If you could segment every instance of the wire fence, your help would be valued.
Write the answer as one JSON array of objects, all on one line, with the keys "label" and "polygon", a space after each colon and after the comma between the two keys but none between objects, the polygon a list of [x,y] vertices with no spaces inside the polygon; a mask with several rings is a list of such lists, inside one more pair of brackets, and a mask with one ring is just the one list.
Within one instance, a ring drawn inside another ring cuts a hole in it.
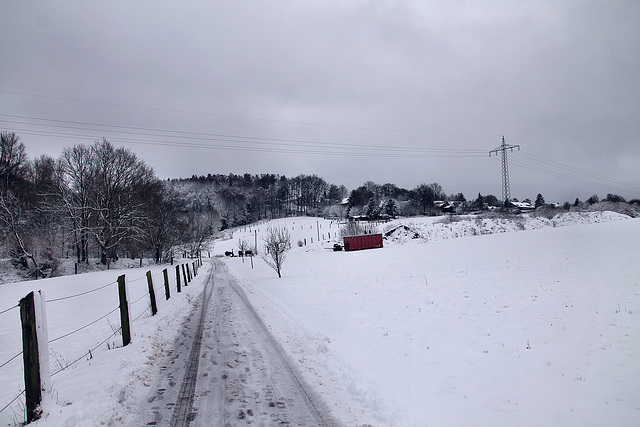
[{"label": "wire fence", "polygon": [[[122,326],[119,319],[116,328],[108,318],[122,308],[118,305],[104,314],[75,328],[61,334],[52,339],[48,340],[48,344],[57,343],[82,331],[94,327],[102,321],[107,321],[112,333],[108,336],[92,346],[81,355],[70,360],[57,360],[57,368],[49,375],[53,377],[74,366],[84,359],[88,360],[92,359],[96,350],[106,344],[108,349],[115,347],[115,342],[112,347],[108,342],[118,335],[122,333]],[[168,282],[168,287],[176,289],[176,285],[182,279],[176,276],[180,272],[173,272],[168,268],[149,275],[153,281],[148,289],[129,303],[127,309],[131,308],[145,300],[149,303],[131,318],[130,323],[136,322],[152,315],[151,288],[157,296],[161,296],[164,288],[166,292],[165,284],[164,271],[167,270],[167,277],[174,276]],[[113,281],[89,290],[47,300],[46,303],[55,303],[87,296],[104,289],[111,288],[118,284],[118,281]],[[25,394],[25,390],[20,388],[20,392],[0,408],[0,414],[6,410]],[[23,355],[24,350],[13,355],[0,364],[1,370]],[[155,303],[157,307],[164,304],[169,297],[169,292],[163,297],[156,297]],[[0,315],[4,315],[20,308],[19,304],[0,310]],[[140,277],[126,281],[127,285],[147,279],[147,274]],[[194,267],[193,276],[195,278],[196,272]],[[190,268],[187,263],[186,268]]]}]

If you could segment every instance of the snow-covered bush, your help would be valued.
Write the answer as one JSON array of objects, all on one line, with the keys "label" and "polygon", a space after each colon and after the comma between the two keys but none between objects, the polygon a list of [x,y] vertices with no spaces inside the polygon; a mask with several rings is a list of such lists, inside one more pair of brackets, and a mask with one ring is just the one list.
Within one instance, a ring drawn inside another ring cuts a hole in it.
[{"label": "snow-covered bush", "polygon": [[365,225],[361,222],[355,221],[350,221],[340,228],[340,236],[345,237],[361,235],[368,234],[372,234],[377,231],[376,227],[369,224]]}]

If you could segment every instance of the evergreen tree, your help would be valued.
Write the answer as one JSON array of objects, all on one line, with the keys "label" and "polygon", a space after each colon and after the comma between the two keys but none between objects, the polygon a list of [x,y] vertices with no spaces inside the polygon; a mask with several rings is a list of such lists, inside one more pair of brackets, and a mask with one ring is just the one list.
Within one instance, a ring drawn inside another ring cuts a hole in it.
[{"label": "evergreen tree", "polygon": [[545,201],[542,195],[539,193],[536,197],[535,204],[535,208],[537,208],[544,205],[545,203]]},{"label": "evergreen tree", "polygon": [[608,193],[606,199],[607,201],[617,203],[626,203],[626,201],[623,197],[616,194]]},{"label": "evergreen tree", "polygon": [[478,195],[474,203],[474,207],[477,209],[482,210],[484,206],[484,199],[480,192]]},{"label": "evergreen tree", "polygon": [[368,203],[366,207],[366,215],[369,220],[376,219],[380,218],[379,217],[380,211],[378,205],[378,203],[374,197],[370,198]]},{"label": "evergreen tree", "polygon": [[397,217],[398,213],[398,212],[397,206],[395,200],[389,198],[385,205],[385,212],[389,217],[393,218]]},{"label": "evergreen tree", "polygon": [[496,207],[501,205],[501,204],[497,197],[493,195],[490,194],[484,197],[484,202],[488,204],[490,206],[494,206]]}]

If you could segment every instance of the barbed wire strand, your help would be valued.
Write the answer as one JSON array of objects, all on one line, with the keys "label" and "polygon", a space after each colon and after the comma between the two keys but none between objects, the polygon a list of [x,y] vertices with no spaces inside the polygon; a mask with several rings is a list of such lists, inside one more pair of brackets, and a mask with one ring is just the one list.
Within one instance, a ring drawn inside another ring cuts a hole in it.
[{"label": "barbed wire strand", "polygon": [[137,282],[138,281],[146,278],[146,273],[145,275],[140,277],[136,279],[128,280],[128,284],[129,283]]},{"label": "barbed wire strand", "polygon": [[19,304],[18,304],[16,305],[15,305],[9,308],[5,309],[1,311],[0,310],[0,315],[1,315],[10,311],[19,307]]},{"label": "barbed wire strand", "polygon": [[49,340],[48,343],[52,343],[63,338],[67,337],[80,331],[92,325],[105,318],[119,309],[120,308],[119,306],[114,309],[110,311],[110,312],[91,322],[75,330],[62,335],[56,338]]},{"label": "barbed wire strand", "polygon": [[8,360],[2,364],[0,365],[0,369],[2,368],[18,357],[23,354],[23,351],[20,351],[19,353],[12,357]]},{"label": "barbed wire strand", "polygon": [[89,355],[99,347],[105,343],[110,339],[116,335],[121,332],[121,327],[120,327],[104,340],[75,360],[67,364],[67,366],[63,367],[59,370],[51,374],[51,378],[52,377],[63,371],[67,369]]},{"label": "barbed wire strand", "polygon": [[164,297],[165,292],[164,291],[164,282],[162,282],[156,289],[155,287],[156,294],[162,294]]},{"label": "barbed wire strand", "polygon": [[1,409],[0,408],[0,413],[7,409],[7,408],[25,393],[25,390],[23,390],[15,397]]},{"label": "barbed wire strand", "polygon": [[84,295],[100,290],[112,285],[117,284],[117,281],[114,281],[107,284],[88,291],[83,292],[63,297],[51,299],[46,301],[48,303],[69,299]]},{"label": "barbed wire strand", "polygon": [[132,306],[141,300],[150,295],[148,291],[140,297],[134,301],[130,303],[130,306]]},{"label": "barbed wire strand", "polygon": [[150,311],[150,307],[147,307],[146,309],[141,312],[138,316],[131,321],[131,323],[135,322],[140,319],[143,315],[149,311]]}]

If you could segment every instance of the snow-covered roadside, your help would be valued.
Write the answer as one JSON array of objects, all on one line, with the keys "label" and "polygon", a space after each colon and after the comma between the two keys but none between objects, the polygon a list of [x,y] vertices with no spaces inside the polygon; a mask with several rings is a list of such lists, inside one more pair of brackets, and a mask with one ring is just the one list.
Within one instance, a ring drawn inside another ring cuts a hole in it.
[{"label": "snow-covered roadside", "polygon": [[[148,392],[147,388],[158,367],[154,365],[171,346],[185,316],[189,314],[202,290],[202,286],[207,277],[210,265],[206,263],[200,269],[197,277],[177,294],[175,282],[175,266],[160,266],[137,269],[113,270],[27,282],[0,285],[1,308],[10,307],[32,290],[43,290],[48,301],[106,286],[102,289],[82,296],[47,303],[47,322],[50,341],[97,319],[118,306],[117,286],[113,283],[119,275],[126,274],[131,312],[132,326],[132,343],[123,348],[121,335],[114,336],[84,357],[87,352],[110,336],[120,323],[118,311],[78,332],[50,343],[50,363],[52,372],[67,368],[52,377],[52,387],[47,394],[43,418],[35,425],[127,425],[137,411],[140,399]],[[21,351],[19,310],[13,309],[0,317],[0,360],[4,362]],[[23,389],[22,358],[18,357],[0,370],[0,400],[3,406]],[[0,415],[0,425],[10,425],[24,421],[22,397]],[[151,270],[158,301],[158,315],[150,317],[147,281],[145,272]],[[165,302],[162,273],[163,268],[168,268],[171,285],[171,298]]]},{"label": "snow-covered roadside", "polygon": [[[486,229],[511,230],[498,218],[478,224],[474,218],[475,237],[454,239],[457,227],[471,226],[462,222],[446,224],[419,223],[418,230],[441,229],[442,237],[411,239],[387,240],[383,249],[348,253],[330,251],[322,244],[293,247],[284,266],[282,280],[258,259],[253,267],[237,258],[226,260],[230,269],[245,287],[247,294],[304,375],[346,425],[632,425],[640,423],[640,370],[636,359],[640,346],[640,314],[639,221],[618,214],[597,213],[556,219],[556,223],[545,224],[546,219],[532,218],[522,226],[516,225],[511,231],[533,229],[537,231],[484,235]],[[317,227],[315,219],[298,218],[278,221],[294,231]],[[216,247],[218,252],[234,247],[244,230]]]}]

